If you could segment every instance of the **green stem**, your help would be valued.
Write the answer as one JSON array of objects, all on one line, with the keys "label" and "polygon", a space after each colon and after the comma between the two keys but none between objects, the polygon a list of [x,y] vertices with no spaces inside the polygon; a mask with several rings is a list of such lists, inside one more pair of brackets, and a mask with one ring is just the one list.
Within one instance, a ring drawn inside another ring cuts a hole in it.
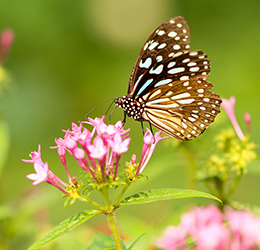
[{"label": "green stem", "polygon": [[122,197],[130,185],[132,183],[127,183],[120,193],[116,200],[113,204],[116,208],[117,207]]},{"label": "green stem", "polygon": [[189,147],[184,143],[181,144],[185,155],[188,162],[191,167],[191,168],[186,164],[185,163],[186,169],[186,186],[189,188],[194,188],[195,186],[194,178],[196,170],[198,169],[197,165],[191,153]]},{"label": "green stem", "polygon": [[86,202],[99,209],[103,211],[104,211],[104,207],[103,207],[97,203],[91,200],[85,196],[83,195],[81,195],[81,198],[83,198],[85,202]]},{"label": "green stem", "polygon": [[239,183],[243,175],[243,169],[240,169],[240,171],[239,175],[237,175],[235,179],[233,184],[225,196],[225,198],[223,202],[226,202],[235,190]]},{"label": "green stem", "polygon": [[121,243],[118,229],[116,224],[115,213],[116,212],[112,211],[106,214],[107,215],[108,221],[113,238],[116,249],[117,250],[122,250],[122,246]]},{"label": "green stem", "polygon": [[102,192],[106,206],[106,209],[110,209],[110,204],[108,192],[108,188],[107,187],[103,187],[105,188],[102,188]]}]

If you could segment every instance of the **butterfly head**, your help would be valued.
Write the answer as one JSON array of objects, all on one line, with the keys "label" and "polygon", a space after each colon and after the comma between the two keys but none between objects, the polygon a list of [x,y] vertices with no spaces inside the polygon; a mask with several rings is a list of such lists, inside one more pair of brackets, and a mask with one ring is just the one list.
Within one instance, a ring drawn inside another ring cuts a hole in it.
[{"label": "butterfly head", "polygon": [[115,100],[115,105],[118,107],[122,108],[126,114],[128,116],[132,118],[137,121],[142,121],[142,114],[144,110],[145,104],[142,104],[136,100],[132,99],[131,97],[123,96],[124,97],[120,97]]}]

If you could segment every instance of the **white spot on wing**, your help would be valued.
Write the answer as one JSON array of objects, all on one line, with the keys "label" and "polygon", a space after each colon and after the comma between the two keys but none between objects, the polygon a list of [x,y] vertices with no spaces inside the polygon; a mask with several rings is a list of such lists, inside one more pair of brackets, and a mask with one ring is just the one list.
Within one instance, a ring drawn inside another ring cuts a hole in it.
[{"label": "white spot on wing", "polygon": [[153,79],[148,79],[143,85],[140,89],[137,94],[137,96],[143,92],[153,81]]},{"label": "white spot on wing", "polygon": [[173,47],[174,50],[178,50],[182,47],[178,44],[177,44],[173,46]]},{"label": "white spot on wing", "polygon": [[191,72],[195,72],[199,71],[200,68],[198,67],[192,67],[189,69]]},{"label": "white spot on wing", "polygon": [[186,71],[185,70],[185,68],[184,67],[180,67],[178,68],[174,68],[168,71],[169,74],[174,74],[182,72]]},{"label": "white spot on wing", "polygon": [[156,68],[154,69],[152,69],[148,72],[151,74],[160,74],[163,70],[163,64],[160,65]]},{"label": "white spot on wing", "polygon": [[173,67],[176,63],[175,60],[174,62],[170,62],[167,66],[169,68]]},{"label": "white spot on wing", "polygon": [[156,87],[172,82],[172,79],[165,79],[163,80],[162,80],[158,82],[153,86]]},{"label": "white spot on wing", "polygon": [[189,76],[184,76],[180,77],[180,80],[182,81],[189,80]]},{"label": "white spot on wing", "polygon": [[157,42],[153,42],[148,48],[149,50],[153,50],[159,43]]},{"label": "white spot on wing", "polygon": [[164,30],[160,30],[156,33],[161,36],[166,33],[165,32]]},{"label": "white spot on wing", "polygon": [[149,98],[151,99],[160,94],[161,92],[161,90],[159,89],[155,91]]},{"label": "white spot on wing", "polygon": [[160,55],[156,57],[156,61],[159,62],[163,60],[163,57]]},{"label": "white spot on wing", "polygon": [[171,97],[171,99],[175,100],[178,99],[183,98],[190,97],[190,94],[188,93],[182,93]]},{"label": "white spot on wing", "polygon": [[167,44],[165,43],[163,43],[159,45],[158,48],[159,49],[161,49],[167,46]]},{"label": "white spot on wing", "polygon": [[172,31],[168,33],[168,36],[170,37],[174,37],[178,34],[176,32]]},{"label": "white spot on wing", "polygon": [[177,102],[181,104],[189,104],[195,101],[195,99],[185,99],[183,100],[178,100]]},{"label": "white spot on wing", "polygon": [[141,68],[149,68],[150,67],[152,63],[152,60],[149,56],[143,63],[142,60],[140,61],[139,66]]}]

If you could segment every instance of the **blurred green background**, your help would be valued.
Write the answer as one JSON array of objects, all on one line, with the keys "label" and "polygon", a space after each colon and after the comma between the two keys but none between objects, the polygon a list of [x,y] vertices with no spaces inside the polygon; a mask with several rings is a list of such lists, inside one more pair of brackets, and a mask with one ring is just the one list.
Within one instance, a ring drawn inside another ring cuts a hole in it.
[{"label": "blurred green background", "polygon": [[[223,97],[228,99],[233,94],[236,98],[236,114],[243,131],[245,131],[243,115],[247,110],[252,116],[252,139],[259,144],[260,136],[257,129],[260,125],[259,113],[260,101],[259,97],[260,89],[259,69],[260,47],[260,0],[247,1],[237,0],[202,0],[198,1],[190,0],[134,0],[130,1],[110,0],[75,1],[65,0],[4,0],[0,0],[0,30],[9,27],[15,31],[15,41],[10,55],[5,67],[13,77],[8,89],[1,96],[1,118],[8,123],[10,134],[10,147],[8,157],[2,173],[0,185],[0,204],[8,204],[9,208],[4,214],[8,215],[10,227],[8,232],[4,232],[3,249],[24,249],[50,229],[73,213],[90,208],[78,202],[71,207],[63,208],[63,200],[59,197],[60,192],[49,186],[42,184],[32,189],[30,181],[24,176],[34,171],[32,165],[23,163],[20,159],[29,159],[28,154],[38,148],[39,143],[42,147],[42,159],[48,162],[51,170],[65,180],[65,174],[56,151],[48,147],[54,145],[54,139],[63,136],[62,129],[71,128],[71,122],[84,121],[86,113],[106,99],[126,95],[128,80],[133,65],[142,45],[153,30],[166,19],[179,15],[184,16],[189,25],[191,33],[191,50],[203,49],[211,61],[211,75],[208,80],[216,86],[212,89]],[[167,187],[191,187],[186,178],[184,165],[186,160],[184,155],[167,144],[160,143],[145,173],[150,177],[147,182],[134,185],[127,194],[150,188]],[[151,230],[161,217],[170,214],[180,202],[163,203],[136,207],[123,208],[118,211],[119,223],[122,230],[127,232],[122,237],[130,241],[142,233]],[[259,172],[255,170],[249,172],[243,179],[233,198],[240,201],[260,205],[260,199],[257,191],[259,187]],[[77,234],[59,239],[53,249],[76,249],[69,246],[82,238],[88,239],[93,231],[107,231],[105,217],[93,218],[88,224],[93,227],[81,226]],[[217,131],[228,126],[229,122],[223,112],[209,129],[197,139],[200,143],[199,154],[208,151],[209,142]],[[130,159],[132,152],[140,157],[142,144],[140,124],[128,119],[125,127],[130,127],[132,139],[129,152],[123,158],[121,164]],[[105,104],[92,113],[92,117],[104,115],[109,105]],[[123,110],[116,110],[112,118],[112,123],[123,118]],[[74,162],[71,160],[71,171],[75,176],[78,172],[79,168],[72,169]],[[201,202],[197,200],[189,200],[189,204]],[[59,248],[59,244],[65,241],[67,245]],[[84,249],[84,245],[78,244],[78,249]],[[203,146],[204,137],[208,144]],[[0,230],[7,229],[2,225]]]}]

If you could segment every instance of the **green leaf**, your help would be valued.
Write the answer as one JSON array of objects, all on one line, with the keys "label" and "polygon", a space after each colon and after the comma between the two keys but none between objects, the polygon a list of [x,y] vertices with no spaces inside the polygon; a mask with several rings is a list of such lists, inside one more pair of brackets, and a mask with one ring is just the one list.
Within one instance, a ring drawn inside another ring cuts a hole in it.
[{"label": "green leaf", "polygon": [[87,210],[74,215],[70,217],[62,222],[43,237],[32,245],[26,250],[30,250],[37,249],[42,246],[43,246],[57,238],[67,233],[87,220],[94,216],[94,215],[102,213],[102,211],[98,210]]},{"label": "green leaf", "polygon": [[197,197],[213,199],[218,201],[222,204],[221,200],[214,196],[200,191],[185,189],[179,189],[172,188],[168,189],[158,189],[143,191],[133,195],[126,198],[120,202],[119,207],[121,206],[128,205],[141,204],[159,201],[162,201],[174,199],[180,199],[184,198]]},{"label": "green leaf", "polygon": [[[96,232],[93,237],[93,239],[91,243],[86,249],[87,250],[116,250],[112,236],[110,235],[105,234],[100,232]],[[121,242],[123,250],[125,250],[126,249],[122,241]]]}]

